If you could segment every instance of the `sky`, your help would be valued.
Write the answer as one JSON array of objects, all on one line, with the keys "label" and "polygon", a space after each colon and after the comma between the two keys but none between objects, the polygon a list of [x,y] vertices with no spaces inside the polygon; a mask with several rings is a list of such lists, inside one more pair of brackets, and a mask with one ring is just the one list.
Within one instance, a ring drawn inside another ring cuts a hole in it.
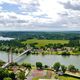
[{"label": "sky", "polygon": [[72,31],[76,30],[74,31],[79,31],[80,29],[80,0],[0,0],[0,31]]}]

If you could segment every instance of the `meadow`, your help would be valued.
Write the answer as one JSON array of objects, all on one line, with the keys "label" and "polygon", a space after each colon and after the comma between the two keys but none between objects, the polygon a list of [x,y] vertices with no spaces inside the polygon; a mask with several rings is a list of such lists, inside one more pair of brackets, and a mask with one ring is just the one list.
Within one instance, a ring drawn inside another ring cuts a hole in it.
[{"label": "meadow", "polygon": [[44,48],[45,45],[52,44],[59,44],[57,43],[65,44],[69,42],[69,40],[53,40],[41,39],[42,40],[38,39],[30,39],[26,41],[21,42],[24,44],[28,44],[37,43],[36,46],[39,47],[43,46]]},{"label": "meadow", "polygon": [[62,80],[80,80],[79,78],[76,78],[68,76],[59,76],[59,79]]}]

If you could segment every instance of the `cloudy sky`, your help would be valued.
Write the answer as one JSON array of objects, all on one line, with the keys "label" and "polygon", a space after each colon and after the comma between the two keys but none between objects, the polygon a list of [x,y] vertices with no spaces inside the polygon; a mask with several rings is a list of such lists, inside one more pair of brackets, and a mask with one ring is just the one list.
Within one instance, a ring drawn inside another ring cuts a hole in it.
[{"label": "cloudy sky", "polygon": [[32,31],[30,30],[35,31],[35,30],[39,31],[57,31],[55,30],[59,31],[72,30],[80,30],[80,0],[0,0],[0,31]]}]

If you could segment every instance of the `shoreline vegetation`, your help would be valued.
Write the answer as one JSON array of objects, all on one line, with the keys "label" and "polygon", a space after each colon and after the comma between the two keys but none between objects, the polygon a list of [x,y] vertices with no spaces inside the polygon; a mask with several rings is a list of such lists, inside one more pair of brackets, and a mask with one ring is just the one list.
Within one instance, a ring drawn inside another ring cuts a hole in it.
[{"label": "shoreline vegetation", "polygon": [[0,51],[6,51],[7,52],[12,51],[12,53],[21,53],[27,49],[28,48],[32,48],[32,50],[31,54],[35,54],[39,55],[37,54],[48,55],[46,54],[55,55],[66,55],[64,56],[69,55],[80,55],[80,42],[79,44],[80,41],[78,40],[54,40],[40,39],[31,39],[27,40],[23,41],[25,40],[18,40],[4,41],[0,41]]}]

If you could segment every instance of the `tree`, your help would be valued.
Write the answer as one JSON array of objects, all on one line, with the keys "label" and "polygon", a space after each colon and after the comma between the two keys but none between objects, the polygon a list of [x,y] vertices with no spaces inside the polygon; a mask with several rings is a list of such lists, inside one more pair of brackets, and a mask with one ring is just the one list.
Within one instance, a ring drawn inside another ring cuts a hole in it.
[{"label": "tree", "polygon": [[56,72],[59,71],[60,65],[59,61],[58,63],[57,61],[53,66],[54,70],[56,70]]},{"label": "tree", "polygon": [[14,51],[16,53],[18,53],[18,48],[15,48]]},{"label": "tree", "polygon": [[27,64],[26,63],[22,63],[21,66],[26,67],[27,67]]},{"label": "tree", "polygon": [[61,65],[61,68],[63,72],[64,74],[67,68],[63,65]]},{"label": "tree", "polygon": [[31,67],[31,64],[27,64],[26,68],[27,67],[30,71]]},{"label": "tree", "polygon": [[25,72],[24,71],[20,71],[17,75],[18,79],[20,80],[24,80],[25,78]]},{"label": "tree", "polygon": [[15,78],[15,74],[13,72],[9,72],[9,70],[7,69],[0,68],[0,80],[2,80],[9,77],[10,78],[12,78],[14,80]]},{"label": "tree", "polygon": [[8,69],[6,69],[0,68],[0,80],[2,80],[6,77],[10,77],[9,74],[9,73]]},{"label": "tree", "polygon": [[65,51],[61,53],[63,56],[70,55],[70,52]]},{"label": "tree", "polygon": [[1,60],[0,61],[0,66],[2,66],[5,62]]},{"label": "tree", "polygon": [[20,53],[21,53],[25,50],[23,48],[19,48],[18,51]]},{"label": "tree", "polygon": [[4,80],[13,80],[11,78],[7,77],[7,78],[2,79]]},{"label": "tree", "polygon": [[40,62],[36,62],[36,66],[38,70],[38,68],[41,69],[42,69],[42,63]]},{"label": "tree", "polygon": [[22,66],[23,66],[30,70],[31,68],[31,64],[29,64],[23,63]]},{"label": "tree", "polygon": [[6,69],[0,68],[0,80],[4,80],[2,79],[5,77],[4,70]]},{"label": "tree", "polygon": [[15,75],[12,71],[10,74],[9,72],[9,77],[13,79],[15,79]]},{"label": "tree", "polygon": [[68,68],[68,70],[72,72],[76,72],[77,70],[74,65],[69,65]]},{"label": "tree", "polygon": [[48,65],[45,65],[44,68],[48,68]]},{"label": "tree", "polygon": [[48,48],[52,48],[53,46],[54,45],[50,43],[48,45],[44,45]]},{"label": "tree", "polygon": [[73,47],[78,46],[80,45],[78,44],[80,44],[78,39],[74,40],[75,39],[69,41],[69,46]]},{"label": "tree", "polygon": [[18,66],[18,63],[14,62],[13,62],[8,65],[10,66]]}]

